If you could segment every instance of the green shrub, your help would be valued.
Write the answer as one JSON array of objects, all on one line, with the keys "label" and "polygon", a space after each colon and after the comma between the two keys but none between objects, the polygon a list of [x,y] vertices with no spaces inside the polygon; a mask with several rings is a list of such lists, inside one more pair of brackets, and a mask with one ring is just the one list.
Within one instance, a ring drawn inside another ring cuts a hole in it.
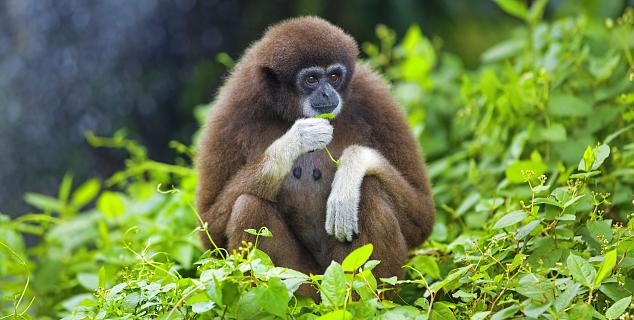
[{"label": "green shrub", "polygon": [[[273,266],[267,255],[251,243],[235,253],[216,249],[205,251],[198,238],[198,217],[193,207],[195,174],[190,165],[195,149],[178,143],[171,144],[180,155],[174,165],[149,160],[144,149],[120,132],[110,139],[88,134],[88,141],[96,147],[122,148],[130,153],[125,169],[104,182],[90,180],[75,189],[70,175],[63,178],[57,197],[29,193],[24,198],[36,211],[12,220],[0,214],[0,316],[21,318],[176,319],[239,318],[349,319],[356,318],[409,319],[501,319],[515,317],[558,319],[628,318],[634,283],[633,203],[634,193],[634,95],[632,91],[634,60],[632,56],[634,11],[628,8],[619,19],[600,21],[580,15],[549,22],[540,20],[546,1],[538,0],[528,9],[515,0],[498,0],[501,8],[527,23],[511,37],[482,54],[482,65],[475,70],[464,70],[458,57],[442,52],[436,43],[425,38],[418,26],[412,26],[398,45],[394,32],[383,26],[377,27],[378,44],[363,44],[370,65],[384,74],[407,112],[408,118],[427,155],[439,215],[431,240],[412,252],[405,279],[375,279],[370,270],[381,262],[368,260],[372,246],[360,248],[340,264],[333,262],[323,275],[309,275]],[[304,282],[320,288],[321,304],[291,295]],[[26,248],[23,237],[29,233],[43,239],[33,248]],[[263,237],[275,235],[264,229],[246,231]],[[197,113],[202,120],[209,106],[202,106]],[[383,293],[396,290],[396,295],[388,301]]]}]

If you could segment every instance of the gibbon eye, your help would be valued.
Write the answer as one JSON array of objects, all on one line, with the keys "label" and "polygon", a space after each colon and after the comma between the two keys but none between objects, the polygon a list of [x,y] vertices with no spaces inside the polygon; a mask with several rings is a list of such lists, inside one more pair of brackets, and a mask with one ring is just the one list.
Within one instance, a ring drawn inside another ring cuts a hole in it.
[{"label": "gibbon eye", "polygon": [[337,82],[339,79],[339,75],[335,73],[334,73],[330,75],[330,81],[333,82]]},{"label": "gibbon eye", "polygon": [[313,76],[308,76],[306,79],[306,81],[307,83],[312,85],[313,84],[317,83],[318,81],[317,77]]}]

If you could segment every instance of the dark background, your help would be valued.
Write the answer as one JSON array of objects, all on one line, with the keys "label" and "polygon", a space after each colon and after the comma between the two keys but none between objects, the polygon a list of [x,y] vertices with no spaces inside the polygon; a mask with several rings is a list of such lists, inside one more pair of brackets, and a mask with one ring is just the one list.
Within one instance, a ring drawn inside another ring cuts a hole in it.
[{"label": "dark background", "polygon": [[[221,51],[236,59],[249,43],[259,38],[267,25],[288,17],[309,14],[319,15],[342,27],[361,43],[376,40],[374,33],[376,24],[385,24],[396,30],[400,38],[410,24],[420,24],[426,35],[442,42],[442,49],[458,54],[468,66],[477,65],[481,52],[507,35],[519,21],[503,14],[491,0],[417,1],[413,0],[329,1],[196,1],[110,0],[104,1],[0,0],[0,211],[16,216],[30,210],[22,200],[23,193],[29,191],[54,195],[65,172],[72,172],[77,182],[91,176],[106,177],[123,166],[124,154],[111,150],[95,149],[86,144],[85,133],[90,130],[100,135],[110,135],[122,128],[148,148],[151,158],[168,162],[175,156],[167,144],[171,139],[189,143],[197,125],[192,113],[195,106],[210,101],[226,73],[226,68],[215,60]],[[548,7],[547,17],[575,10],[607,17],[621,11],[627,1],[622,0],[552,1]]]}]

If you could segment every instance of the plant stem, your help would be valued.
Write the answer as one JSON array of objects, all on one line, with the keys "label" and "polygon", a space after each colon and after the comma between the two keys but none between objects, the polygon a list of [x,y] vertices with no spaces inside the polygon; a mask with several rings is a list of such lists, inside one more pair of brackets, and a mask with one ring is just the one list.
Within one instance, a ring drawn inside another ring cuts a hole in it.
[{"label": "plant stem", "polygon": [[324,147],[324,149],[328,155],[330,159],[334,164],[335,162],[335,165],[339,166],[340,162],[339,160],[334,159],[334,158],[330,152],[327,147]]}]

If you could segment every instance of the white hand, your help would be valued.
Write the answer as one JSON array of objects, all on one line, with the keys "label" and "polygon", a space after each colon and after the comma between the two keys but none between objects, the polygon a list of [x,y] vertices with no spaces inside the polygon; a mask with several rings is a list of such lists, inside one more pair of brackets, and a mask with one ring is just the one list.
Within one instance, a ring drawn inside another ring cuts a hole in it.
[{"label": "white hand", "polygon": [[358,212],[361,195],[361,186],[363,179],[367,172],[378,167],[383,158],[378,152],[370,148],[361,146],[354,145],[345,149],[340,159],[340,164],[333,181],[330,195],[327,202],[327,207],[325,229],[329,235],[333,235],[340,241],[352,241],[353,236],[359,234],[358,217]]},{"label": "white hand", "polygon": [[311,118],[297,120],[288,132],[294,135],[296,139],[295,141],[298,145],[300,153],[321,149],[327,146],[332,141],[333,128],[327,119]]},{"label": "white hand", "polygon": [[298,119],[289,130],[281,137],[272,143],[267,149],[265,153],[265,160],[262,166],[264,174],[275,180],[283,178],[289,171],[293,163],[298,157],[306,152],[324,148],[332,140],[333,128],[329,121],[325,119],[314,118]]}]

